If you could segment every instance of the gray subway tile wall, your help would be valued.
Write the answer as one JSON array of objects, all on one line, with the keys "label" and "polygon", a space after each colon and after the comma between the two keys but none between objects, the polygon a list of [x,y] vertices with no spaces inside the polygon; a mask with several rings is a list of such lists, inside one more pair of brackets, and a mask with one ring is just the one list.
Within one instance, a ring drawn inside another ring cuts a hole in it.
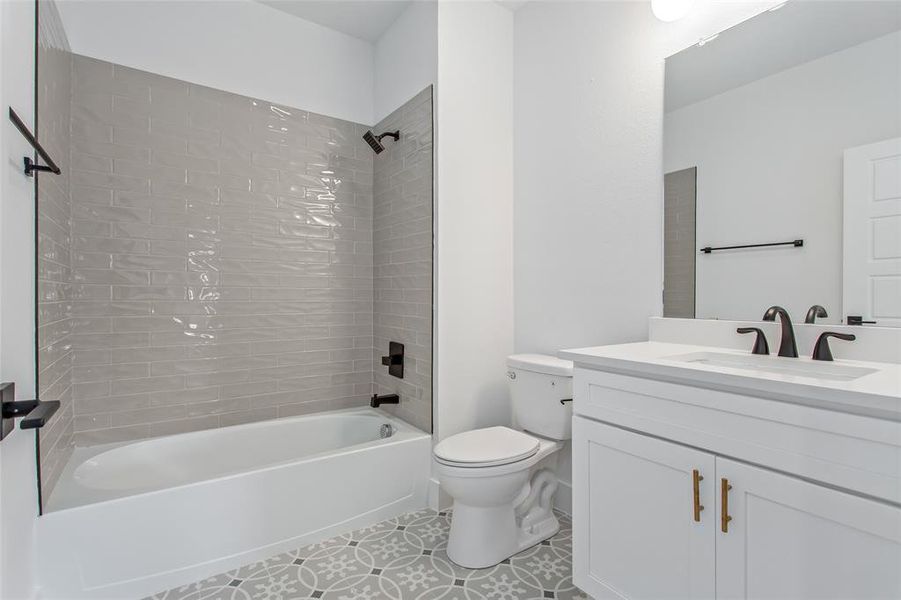
[{"label": "gray subway tile wall", "polygon": [[[373,214],[373,153],[361,138],[366,126],[207,88],[77,55],[73,57],[71,170],[73,311],[72,328],[75,444],[86,445],[182,432],[366,404],[373,389],[373,222],[385,223]],[[423,292],[421,272],[431,270],[431,255],[407,275],[425,301],[410,318],[431,323],[430,284]],[[411,402],[427,402],[421,367],[415,367]],[[414,423],[429,428],[420,408],[408,415]],[[421,336],[410,346],[424,345],[430,353],[429,340]],[[428,361],[428,355],[416,348],[416,361]],[[428,152],[430,157],[431,117],[429,113]]]},{"label": "gray subway tile wall", "polygon": [[[368,127],[64,52],[41,60],[42,140],[63,165],[63,177],[39,179],[39,360],[41,398],[62,400],[64,409],[42,434],[43,481],[47,495],[73,446],[117,442],[362,405],[376,389],[401,393],[397,415],[426,430],[431,431],[432,137],[431,87],[423,91],[376,127],[401,129],[401,140],[376,158],[361,136]],[[378,360],[390,339],[406,344],[408,362],[404,381],[387,377]]]},{"label": "gray subway tile wall", "polygon": [[48,401],[60,401],[61,407],[49,424],[39,432],[43,483],[46,494],[51,491],[70,453],[73,433],[72,374],[73,349],[71,340],[73,295],[71,253],[71,213],[69,196],[70,58],[69,46],[60,17],[54,3],[35,3],[40,12],[38,36],[37,120],[36,133],[39,141],[61,168],[62,174],[37,174],[38,211],[37,266],[37,296],[38,398]]},{"label": "gray subway tile wall", "polygon": [[[400,139],[395,143],[385,138],[386,150],[374,158],[373,266],[374,298],[374,343],[373,368],[377,393],[398,393],[401,399],[398,406],[384,405],[385,409],[426,431],[432,430],[432,355],[433,159],[432,89],[431,85],[375,126],[375,133],[400,130]],[[381,363],[381,356],[387,355],[389,341],[404,343],[405,367],[403,379],[392,377]]]}]

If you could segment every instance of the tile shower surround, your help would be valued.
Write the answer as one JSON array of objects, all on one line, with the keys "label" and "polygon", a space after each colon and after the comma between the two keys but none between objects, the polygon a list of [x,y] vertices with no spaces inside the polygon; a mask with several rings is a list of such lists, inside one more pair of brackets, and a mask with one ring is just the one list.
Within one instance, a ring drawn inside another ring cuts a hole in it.
[{"label": "tile shower surround", "polygon": [[[431,371],[432,367],[432,233],[433,211],[432,196],[433,166],[432,143],[432,89],[427,88],[375,126],[375,132],[400,130],[403,136],[396,144],[386,138],[386,150],[374,158],[374,206],[373,229],[374,265],[374,347],[373,368],[377,393],[398,393],[402,399],[400,406],[385,405],[384,409],[426,431],[431,431],[432,407]],[[392,377],[381,363],[381,356],[385,354],[390,340],[400,342],[405,346],[405,370],[403,379]]]},{"label": "tile shower surround", "polygon": [[216,90],[80,56],[72,56],[71,150],[72,308],[74,443],[84,445],[147,437],[365,404],[373,390],[373,153],[361,138],[365,126]]},{"label": "tile shower surround", "polygon": [[73,432],[72,369],[73,352],[71,340],[72,314],[71,213],[69,193],[70,80],[71,74],[69,45],[54,2],[42,2],[37,5],[40,12],[37,57],[40,67],[37,94],[37,134],[40,142],[61,167],[61,174],[37,174],[38,213],[37,268],[37,307],[39,328],[37,332],[39,397],[43,400],[61,402],[61,408],[47,427],[39,430],[42,473],[45,489],[49,493],[70,453]]}]

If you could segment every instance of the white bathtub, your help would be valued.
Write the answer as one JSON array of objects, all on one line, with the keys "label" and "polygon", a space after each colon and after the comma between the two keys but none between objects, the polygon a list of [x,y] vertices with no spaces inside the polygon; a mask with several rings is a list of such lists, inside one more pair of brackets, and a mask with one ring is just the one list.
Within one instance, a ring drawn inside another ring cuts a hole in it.
[{"label": "white bathtub", "polygon": [[[191,582],[290,549],[425,506],[430,464],[431,436],[380,411],[364,407],[120,444],[77,449],[69,461],[38,524],[38,558],[41,598],[135,598]],[[390,425],[392,436],[381,439],[384,424]]]}]

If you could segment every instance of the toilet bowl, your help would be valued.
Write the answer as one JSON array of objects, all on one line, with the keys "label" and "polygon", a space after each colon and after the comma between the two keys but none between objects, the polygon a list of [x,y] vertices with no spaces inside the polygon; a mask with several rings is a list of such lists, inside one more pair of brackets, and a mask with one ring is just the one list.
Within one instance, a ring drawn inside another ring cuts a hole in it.
[{"label": "toilet bowl", "polygon": [[466,431],[444,439],[435,446],[433,453],[439,484],[454,500],[447,552],[452,561],[466,568],[482,568],[494,565],[511,556],[554,535],[560,527],[552,508],[558,481],[553,470],[554,456],[571,434],[571,363],[544,355],[516,355],[508,358],[513,416],[524,431],[500,426]]},{"label": "toilet bowl", "polygon": [[[481,568],[493,565],[555,534],[560,528],[553,510],[553,493],[556,489],[556,478],[547,470],[534,470],[536,466],[561,448],[563,443],[539,438],[504,427],[493,427],[459,434],[465,438],[445,441],[466,442],[478,437],[491,451],[482,462],[454,460],[454,449],[438,445],[435,452],[436,472],[443,488],[454,500],[451,531],[447,550],[449,558],[459,565],[470,568]],[[533,447],[528,454],[518,456],[504,444],[512,434],[522,436],[521,442],[531,442]],[[533,493],[533,484],[542,487]],[[523,503],[531,498],[528,507]]]}]

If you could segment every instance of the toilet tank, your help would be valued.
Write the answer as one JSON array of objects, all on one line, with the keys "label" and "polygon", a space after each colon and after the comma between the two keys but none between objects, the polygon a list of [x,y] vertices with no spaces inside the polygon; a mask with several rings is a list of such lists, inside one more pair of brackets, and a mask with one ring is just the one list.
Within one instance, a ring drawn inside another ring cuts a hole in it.
[{"label": "toilet tank", "polygon": [[555,440],[571,439],[572,407],[572,381],[573,367],[572,362],[546,355],[534,354],[521,354],[508,357],[507,362],[512,411],[518,426],[526,431]]}]

